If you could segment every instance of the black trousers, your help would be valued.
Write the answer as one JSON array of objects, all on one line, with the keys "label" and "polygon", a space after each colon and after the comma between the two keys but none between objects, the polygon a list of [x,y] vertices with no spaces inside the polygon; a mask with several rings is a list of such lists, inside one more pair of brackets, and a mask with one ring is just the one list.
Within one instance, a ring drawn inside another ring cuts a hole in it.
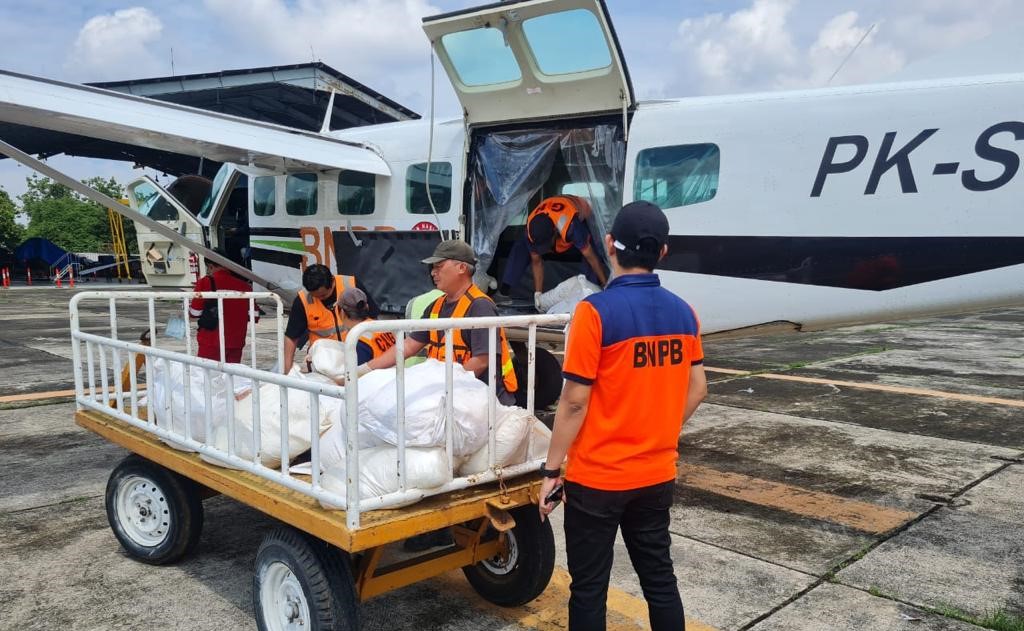
[{"label": "black trousers", "polygon": [[569,604],[569,631],[604,631],[606,627],[606,603],[616,535],[620,527],[633,566],[638,576],[649,610],[649,617],[652,631],[680,631],[685,629],[684,611],[670,557],[669,510],[672,504],[674,481],[647,487],[623,491],[608,491],[595,489],[567,481],[564,523],[568,569],[572,579]]}]

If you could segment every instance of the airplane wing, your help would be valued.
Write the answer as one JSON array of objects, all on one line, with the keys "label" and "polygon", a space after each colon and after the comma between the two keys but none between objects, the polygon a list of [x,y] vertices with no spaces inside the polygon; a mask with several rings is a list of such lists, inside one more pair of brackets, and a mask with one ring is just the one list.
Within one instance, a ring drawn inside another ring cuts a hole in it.
[{"label": "airplane wing", "polygon": [[276,170],[289,169],[345,169],[386,176],[391,176],[389,167],[379,154],[366,145],[344,141],[319,134],[97,88],[49,80],[0,70],[0,121],[18,124],[207,158],[213,160]]}]

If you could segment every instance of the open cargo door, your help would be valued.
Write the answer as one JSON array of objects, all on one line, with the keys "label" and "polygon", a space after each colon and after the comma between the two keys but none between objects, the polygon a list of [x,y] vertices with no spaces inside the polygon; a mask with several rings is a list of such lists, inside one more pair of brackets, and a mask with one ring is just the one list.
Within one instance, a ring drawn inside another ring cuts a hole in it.
[{"label": "open cargo door", "polygon": [[533,0],[498,4],[425,18],[423,27],[450,79],[464,110],[467,123],[476,126],[528,120],[574,117],[630,109],[634,102],[632,88],[617,39],[602,0]]}]

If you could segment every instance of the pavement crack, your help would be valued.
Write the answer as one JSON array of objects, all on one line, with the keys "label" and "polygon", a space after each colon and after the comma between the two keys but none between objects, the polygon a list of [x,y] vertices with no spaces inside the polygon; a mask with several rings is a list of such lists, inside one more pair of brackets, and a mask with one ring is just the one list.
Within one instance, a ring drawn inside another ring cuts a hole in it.
[{"label": "pavement crack", "polygon": [[98,494],[94,495],[79,496],[47,504],[38,505],[30,507],[5,511],[1,515],[12,515],[24,513],[37,510],[70,504],[78,503],[103,497],[103,494]]},{"label": "pavement crack", "polygon": [[817,577],[817,575],[806,570],[793,567],[787,565],[776,561],[767,560],[744,551],[733,548],[702,539],[691,535],[687,535],[670,529],[670,534],[685,539],[732,553],[754,560],[795,572],[811,577]]}]

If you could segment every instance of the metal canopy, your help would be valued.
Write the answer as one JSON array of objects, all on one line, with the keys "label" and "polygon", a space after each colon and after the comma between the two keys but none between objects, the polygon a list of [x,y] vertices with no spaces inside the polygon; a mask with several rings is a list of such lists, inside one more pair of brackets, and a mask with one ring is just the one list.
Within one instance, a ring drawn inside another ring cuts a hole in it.
[{"label": "metal canopy", "polygon": [[[335,95],[330,129],[336,129],[421,118],[418,114],[322,63],[309,63],[294,65],[224,71],[212,73],[90,84],[96,87],[309,131],[319,131],[333,88]],[[220,166],[218,162],[161,150],[8,123],[0,123],[0,137],[29,153],[45,157],[59,154],[127,161],[173,175],[194,173],[212,177]]]}]

